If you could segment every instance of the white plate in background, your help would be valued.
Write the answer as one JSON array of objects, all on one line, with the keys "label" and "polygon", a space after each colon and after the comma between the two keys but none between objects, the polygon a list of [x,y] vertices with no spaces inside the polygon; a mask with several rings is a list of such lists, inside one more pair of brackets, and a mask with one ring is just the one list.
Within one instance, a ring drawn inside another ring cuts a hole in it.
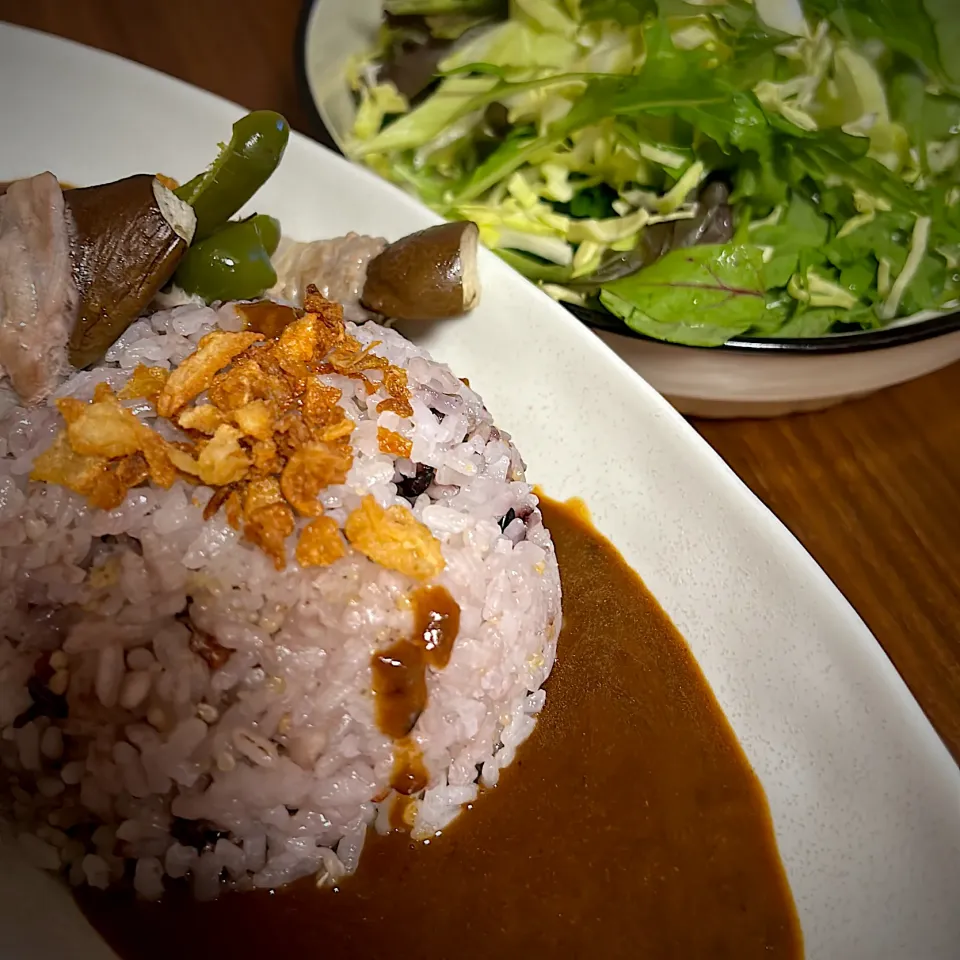
[{"label": "white plate in background", "polygon": [[[499,423],[512,433],[529,465],[528,476],[555,497],[583,496],[599,526],[637,570],[685,635],[766,790],[781,851],[812,960],[955,960],[960,953],[960,773],[870,632],[805,551],[668,404],[574,318],[486,251],[481,258],[483,302],[471,317],[435,326],[420,339],[483,394]],[[0,179],[51,169],[66,181],[88,184],[155,170],[184,180],[206,165],[241,110],[215,97],[125,61],[31,32],[0,25]],[[276,215],[296,240],[332,236],[351,230],[395,238],[436,221],[414,200],[301,136],[293,135],[281,168],[256,199],[256,209]],[[73,960],[102,960],[111,954],[84,923],[63,888],[17,863],[10,850],[0,843],[0,959],[67,957]]]}]

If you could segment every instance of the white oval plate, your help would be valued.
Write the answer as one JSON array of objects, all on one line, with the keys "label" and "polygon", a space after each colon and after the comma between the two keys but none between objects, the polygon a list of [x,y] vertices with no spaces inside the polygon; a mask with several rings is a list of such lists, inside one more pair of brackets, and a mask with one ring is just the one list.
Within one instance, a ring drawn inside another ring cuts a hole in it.
[{"label": "white oval plate", "polygon": [[[472,316],[422,332],[422,342],[482,392],[498,421],[513,433],[529,465],[529,476],[555,497],[583,496],[599,525],[638,571],[685,635],[765,787],[810,958],[946,960],[960,956],[960,773],[871,634],[812,559],[670,406],[581,324],[493,256],[482,254],[483,304]],[[0,177],[11,178],[49,168],[68,181],[91,184],[147,170],[186,179],[205,165],[241,110],[215,97],[116,58],[30,32],[0,25]],[[335,236],[351,229],[395,238],[436,221],[423,207],[382,181],[300,136],[293,136],[281,169],[257,198],[257,208],[280,217],[287,233],[300,239]],[[0,957],[6,960],[68,956],[76,960],[101,960],[110,956],[54,881],[16,865],[11,850],[0,847]]]},{"label": "white oval plate", "polygon": [[[819,409],[927,374],[960,360],[960,331],[950,327],[945,333],[893,342],[885,346],[865,349],[874,335],[852,334],[818,339],[819,347],[802,353],[769,345],[763,349],[709,349],[680,346],[614,332],[597,331],[597,335],[684,414],[718,418],[779,416],[786,413]],[[346,67],[351,58],[373,48],[382,17],[382,0],[313,0],[303,33],[303,66],[309,91],[322,122],[337,145],[344,145],[355,115],[354,101],[346,80]],[[822,349],[829,339],[837,353]]]}]

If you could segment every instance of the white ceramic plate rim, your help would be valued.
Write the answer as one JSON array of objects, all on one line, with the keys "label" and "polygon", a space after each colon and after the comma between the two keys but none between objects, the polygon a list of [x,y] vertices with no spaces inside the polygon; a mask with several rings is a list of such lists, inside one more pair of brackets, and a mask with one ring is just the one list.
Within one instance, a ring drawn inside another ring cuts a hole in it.
[{"label": "white ceramic plate rim", "polygon": [[[955,958],[960,932],[955,890],[960,889],[960,772],[869,631],[805,551],[668,404],[572,317],[490,254],[483,254],[484,304],[471,318],[420,332],[425,344],[479,388],[500,420],[515,436],[530,465],[529,476],[556,497],[585,496],[598,524],[647,582],[686,636],[767,791],[784,862],[796,898],[810,958]],[[95,182],[150,168],[184,178],[205,164],[240,108],[147,69],[28,31],[0,25],[1,167],[4,176],[26,175],[46,166],[73,182]],[[415,201],[302,137],[293,136],[281,171],[257,199],[259,208],[279,215],[291,235],[308,239],[352,228],[396,236],[436,221]],[[0,848],[0,958],[47,957],[56,951],[85,960],[106,956],[55,884],[12,865],[10,848]]]}]

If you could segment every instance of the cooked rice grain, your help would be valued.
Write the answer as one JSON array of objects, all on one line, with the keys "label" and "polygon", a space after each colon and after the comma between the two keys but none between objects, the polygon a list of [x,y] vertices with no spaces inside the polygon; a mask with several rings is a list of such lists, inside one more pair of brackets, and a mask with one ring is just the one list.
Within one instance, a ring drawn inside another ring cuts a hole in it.
[{"label": "cooked rice grain", "polygon": [[[130,876],[142,897],[159,898],[167,878],[189,877],[198,898],[214,898],[223,887],[275,887],[306,875],[331,883],[356,869],[367,827],[388,828],[396,744],[378,729],[371,687],[371,656],[412,629],[410,594],[423,582],[375,563],[353,548],[327,566],[275,568],[270,559],[229,525],[222,513],[203,521],[211,490],[177,481],[172,488],[135,487],[118,509],[98,512],[65,488],[27,481],[33,461],[53,440],[63,422],[53,405],[7,412],[0,432],[0,763],[9,772],[1,803],[26,855],[41,868],[62,870],[72,883],[104,887]],[[370,323],[347,331],[408,374],[413,417],[376,409],[390,395],[382,384],[369,395],[362,381],[330,373],[323,381],[341,390],[344,413],[357,425],[350,439],[355,457],[345,482],[321,491],[323,512],[341,530],[366,495],[382,508],[407,506],[442,545],[444,569],[427,582],[445,587],[460,607],[460,629],[447,667],[428,670],[428,703],[411,733],[429,776],[429,786],[411,812],[413,837],[423,838],[446,826],[477,794],[478,782],[493,784],[533,726],[553,659],[560,618],[560,586],[553,548],[517,452],[470,388],[396,332]],[[234,307],[204,308],[188,305],[140,319],[115,345],[100,368],[75,374],[55,395],[90,399],[98,381],[121,390],[137,364],[170,369],[194,351],[201,336],[215,328],[241,329]],[[141,399],[126,402],[139,418],[173,440],[177,431]],[[412,441],[408,457],[394,455],[382,438],[399,432]],[[288,540],[289,557],[310,518],[304,517]]]}]

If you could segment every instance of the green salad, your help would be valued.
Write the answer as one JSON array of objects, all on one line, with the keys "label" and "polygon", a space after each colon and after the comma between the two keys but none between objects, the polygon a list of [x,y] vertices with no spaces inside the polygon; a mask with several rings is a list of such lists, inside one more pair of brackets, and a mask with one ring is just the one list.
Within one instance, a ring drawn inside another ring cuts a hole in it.
[{"label": "green salad", "polygon": [[610,312],[638,332],[669,342],[716,346],[735,336],[804,337],[876,327],[926,311],[952,309],[960,295],[960,16],[952,0],[579,0],[387,0],[378,48],[350,67],[359,107],[346,152],[416,194],[445,218],[475,220],[485,244],[557,299]]}]

